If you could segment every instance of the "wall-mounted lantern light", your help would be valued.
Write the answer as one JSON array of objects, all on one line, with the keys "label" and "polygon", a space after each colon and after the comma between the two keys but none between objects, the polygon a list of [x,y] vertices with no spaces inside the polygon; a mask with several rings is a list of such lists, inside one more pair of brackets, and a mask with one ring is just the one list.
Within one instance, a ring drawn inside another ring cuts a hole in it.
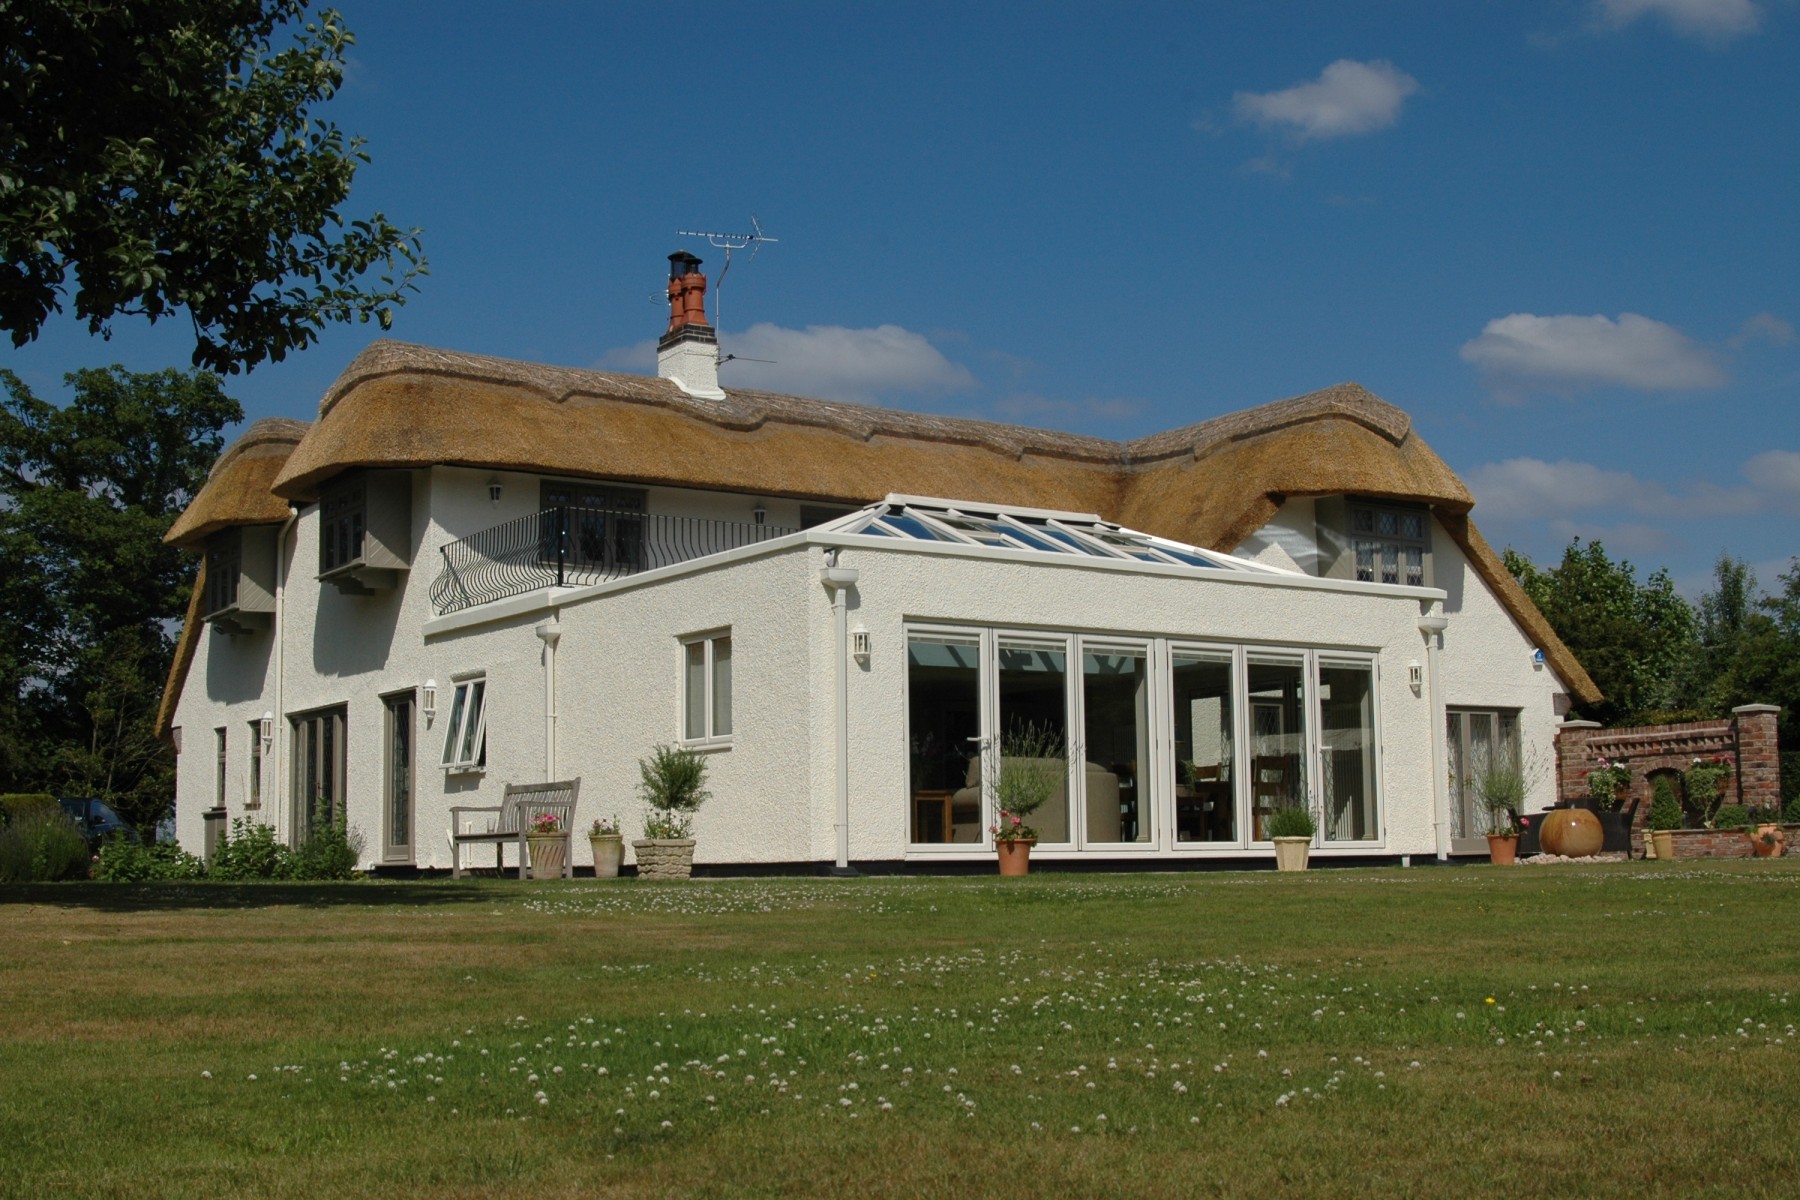
[{"label": "wall-mounted lantern light", "polygon": [[753,520],[755,525],[760,526],[765,525],[767,514],[766,506],[759,500],[756,504],[753,510]]},{"label": "wall-mounted lantern light", "polygon": [[1421,663],[1415,659],[1407,663],[1407,671],[1408,685],[1416,694],[1421,691],[1423,684],[1423,669]]},{"label": "wall-mounted lantern light", "polygon": [[420,708],[429,726],[435,715],[437,703],[437,684],[434,678],[426,681],[421,689],[420,702]]},{"label": "wall-mounted lantern light", "polygon": [[865,626],[859,625],[850,631],[850,641],[852,657],[857,661],[859,665],[868,666],[871,655],[871,635]]},{"label": "wall-mounted lantern light", "polygon": [[491,506],[498,508],[501,502],[503,490],[502,483],[497,477],[492,477],[486,484]]},{"label": "wall-mounted lantern light", "polygon": [[263,749],[266,753],[272,742],[274,721],[272,712],[266,711],[260,719],[259,735]]}]

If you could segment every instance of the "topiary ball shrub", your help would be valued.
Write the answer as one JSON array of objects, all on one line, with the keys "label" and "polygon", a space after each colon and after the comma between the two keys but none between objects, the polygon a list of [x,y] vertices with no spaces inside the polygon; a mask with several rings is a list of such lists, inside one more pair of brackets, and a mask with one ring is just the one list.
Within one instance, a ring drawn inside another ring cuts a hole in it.
[{"label": "topiary ball shrub", "polygon": [[1683,814],[1672,783],[1668,776],[1659,776],[1653,784],[1651,805],[1648,816],[1648,827],[1654,831],[1668,831],[1682,828]]}]

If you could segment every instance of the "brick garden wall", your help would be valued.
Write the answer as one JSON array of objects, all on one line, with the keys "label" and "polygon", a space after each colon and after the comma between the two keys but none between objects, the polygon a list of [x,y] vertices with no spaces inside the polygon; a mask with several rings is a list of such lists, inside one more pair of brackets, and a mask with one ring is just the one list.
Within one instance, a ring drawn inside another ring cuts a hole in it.
[{"label": "brick garden wall", "polygon": [[[1725,756],[1733,761],[1734,770],[1726,785],[1725,803],[1737,803],[1753,809],[1777,809],[1781,806],[1776,705],[1748,705],[1735,708],[1730,719],[1605,729],[1593,722],[1573,721],[1560,725],[1555,743],[1558,799],[1575,800],[1588,795],[1587,775],[1597,768],[1600,757],[1626,761],[1632,775],[1628,790],[1621,799],[1621,809],[1638,800],[1632,831],[1633,852],[1640,855],[1651,801],[1651,777],[1657,773],[1685,771],[1695,757]],[[1748,846],[1740,833],[1729,835],[1747,856]],[[1703,853],[1698,843],[1683,858]],[[1735,848],[1720,844],[1720,850],[1735,853]]]}]

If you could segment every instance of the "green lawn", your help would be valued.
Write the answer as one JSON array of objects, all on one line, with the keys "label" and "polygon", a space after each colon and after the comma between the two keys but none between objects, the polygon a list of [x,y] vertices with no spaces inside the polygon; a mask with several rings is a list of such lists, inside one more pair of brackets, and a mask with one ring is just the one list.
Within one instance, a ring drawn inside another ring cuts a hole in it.
[{"label": "green lawn", "polygon": [[1793,1195],[1800,1177],[1794,1113],[1800,1057],[1800,859],[1768,862],[1344,871],[909,879],[209,886],[59,885],[0,889],[0,1196],[1020,1196]]}]

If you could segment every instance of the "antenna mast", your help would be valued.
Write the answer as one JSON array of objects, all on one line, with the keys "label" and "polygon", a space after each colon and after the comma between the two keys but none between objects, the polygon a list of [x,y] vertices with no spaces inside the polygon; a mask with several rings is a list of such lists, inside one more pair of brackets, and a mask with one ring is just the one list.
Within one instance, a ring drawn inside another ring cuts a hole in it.
[{"label": "antenna mast", "polygon": [[714,298],[714,323],[716,328],[722,328],[722,286],[731,264],[733,251],[749,247],[753,249],[749,261],[753,261],[762,244],[780,241],[763,233],[756,215],[751,214],[751,224],[754,232],[749,234],[686,230],[677,230],[677,236],[705,238],[710,246],[724,250],[723,265],[713,286]]}]

